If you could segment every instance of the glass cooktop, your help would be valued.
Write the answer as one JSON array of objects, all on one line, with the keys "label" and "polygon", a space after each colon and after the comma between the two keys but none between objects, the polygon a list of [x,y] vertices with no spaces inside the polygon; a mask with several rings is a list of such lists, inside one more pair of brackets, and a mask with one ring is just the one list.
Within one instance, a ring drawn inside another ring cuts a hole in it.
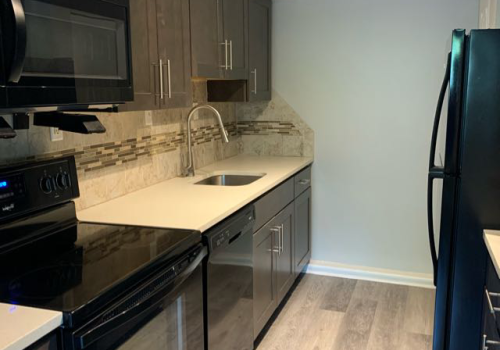
[{"label": "glass cooktop", "polygon": [[[66,322],[73,323],[92,314],[96,309],[112,301],[163,266],[173,261],[201,240],[201,233],[193,231],[87,224],[72,222],[60,225],[53,225],[44,221],[36,223],[28,220],[22,224],[5,228],[0,231],[0,235],[12,236],[22,231],[31,230],[30,242],[0,255],[0,302],[52,309],[65,312]],[[42,239],[33,234],[48,227],[50,232],[44,232]]]}]

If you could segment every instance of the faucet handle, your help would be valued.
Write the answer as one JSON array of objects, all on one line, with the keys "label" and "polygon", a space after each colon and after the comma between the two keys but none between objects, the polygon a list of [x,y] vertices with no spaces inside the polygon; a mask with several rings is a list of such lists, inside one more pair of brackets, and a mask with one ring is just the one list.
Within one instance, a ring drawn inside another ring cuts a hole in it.
[{"label": "faucet handle", "polygon": [[225,143],[229,143],[229,134],[226,128],[225,127],[222,129],[223,135],[223,140]]}]

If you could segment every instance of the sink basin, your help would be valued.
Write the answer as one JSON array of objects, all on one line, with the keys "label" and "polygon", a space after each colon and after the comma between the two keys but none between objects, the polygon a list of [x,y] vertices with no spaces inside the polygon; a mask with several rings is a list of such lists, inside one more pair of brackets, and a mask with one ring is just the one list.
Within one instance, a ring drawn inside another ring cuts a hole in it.
[{"label": "sink basin", "polygon": [[217,175],[211,176],[200,181],[195,184],[200,185],[225,186],[242,186],[250,184],[256,181],[265,175],[242,175],[224,174],[221,175]]}]

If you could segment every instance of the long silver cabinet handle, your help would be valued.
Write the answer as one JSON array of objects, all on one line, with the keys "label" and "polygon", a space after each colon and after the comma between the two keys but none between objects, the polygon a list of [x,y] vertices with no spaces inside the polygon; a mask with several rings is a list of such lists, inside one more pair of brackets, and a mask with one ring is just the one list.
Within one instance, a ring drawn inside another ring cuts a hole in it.
[{"label": "long silver cabinet handle", "polygon": [[168,98],[171,99],[172,97],[172,93],[171,76],[171,62],[169,58],[167,61],[168,80]]},{"label": "long silver cabinet handle", "polygon": [[280,256],[283,253],[284,249],[284,224],[281,224],[280,228],[281,238],[281,249]]},{"label": "long silver cabinet handle", "polygon": [[308,185],[311,181],[310,179],[303,179],[299,181],[299,184],[304,185]]},{"label": "long silver cabinet handle", "polygon": [[163,65],[163,61],[161,58],[159,62],[160,76],[160,97],[163,101],[164,97],[164,88]]},{"label": "long silver cabinet handle", "polygon": [[278,256],[282,255],[281,254],[281,228],[280,226],[276,226],[272,228],[271,227],[270,231],[278,234],[278,247],[277,252],[275,249],[274,252],[278,253]]},{"label": "long silver cabinet handle", "polygon": [[254,76],[254,91],[253,89],[252,93],[257,94],[257,69],[255,68],[252,72],[252,73]]},{"label": "long silver cabinet handle", "polygon": [[229,41],[230,53],[230,66],[229,64],[230,70],[233,70],[233,44],[232,40]]},{"label": "long silver cabinet handle", "polygon": [[226,40],[220,44],[224,46],[225,54],[225,62],[222,66],[221,64],[221,68],[228,70],[229,66],[228,65],[228,40]]}]

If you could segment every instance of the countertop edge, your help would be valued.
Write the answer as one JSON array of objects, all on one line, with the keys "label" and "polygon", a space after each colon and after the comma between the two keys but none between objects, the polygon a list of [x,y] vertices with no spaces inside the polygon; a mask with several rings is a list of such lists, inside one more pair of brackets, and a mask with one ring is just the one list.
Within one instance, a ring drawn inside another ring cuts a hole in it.
[{"label": "countertop edge", "polygon": [[[36,326],[31,325],[27,326],[26,333],[22,335],[15,336],[7,341],[9,342],[3,345],[0,339],[0,350],[22,350],[32,345],[62,325],[63,317],[62,313],[54,311],[35,308],[12,305],[1,303],[0,306],[11,309],[11,307],[22,308],[23,312],[19,317],[20,319],[15,322],[16,328],[18,328],[17,322],[21,322],[21,318],[25,319],[30,317],[29,313],[33,313],[33,318],[38,317],[35,314],[47,313],[46,319],[40,322],[40,324]],[[10,330],[4,330],[0,329],[0,334],[7,332]]]},{"label": "countertop edge", "polygon": [[484,230],[483,236],[489,255],[494,266],[498,277],[500,278],[500,246],[499,244],[499,249],[496,251],[493,245],[492,239],[494,239],[494,237],[498,239],[500,244],[500,232],[500,231],[492,230]]}]

